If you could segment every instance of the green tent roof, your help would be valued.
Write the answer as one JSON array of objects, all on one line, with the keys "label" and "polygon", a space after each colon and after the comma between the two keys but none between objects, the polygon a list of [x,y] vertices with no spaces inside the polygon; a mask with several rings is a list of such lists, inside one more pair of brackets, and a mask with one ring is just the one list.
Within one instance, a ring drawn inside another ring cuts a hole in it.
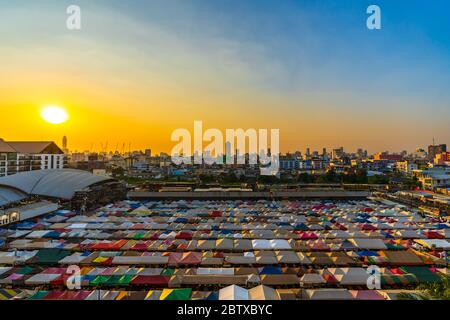
[{"label": "green tent roof", "polygon": [[173,289],[173,291],[167,295],[164,300],[190,300],[191,295],[192,293],[192,289],[190,288],[185,288],[181,289]]},{"label": "green tent roof", "polygon": [[109,276],[102,275],[95,277],[91,282],[90,280],[90,285],[99,285],[107,283],[111,276]]},{"label": "green tent roof", "polygon": [[38,264],[47,265],[56,264],[62,259],[71,254],[70,251],[58,249],[41,249],[36,255],[35,257],[36,259],[35,263]]},{"label": "green tent roof", "polygon": [[174,274],[175,270],[170,268],[166,268],[168,269],[164,269],[161,273],[161,275],[168,276],[170,276]]},{"label": "green tent roof", "polygon": [[439,276],[426,267],[408,267],[403,267],[399,268],[406,273],[409,273],[414,275],[420,283],[427,282],[436,282],[441,280]]}]

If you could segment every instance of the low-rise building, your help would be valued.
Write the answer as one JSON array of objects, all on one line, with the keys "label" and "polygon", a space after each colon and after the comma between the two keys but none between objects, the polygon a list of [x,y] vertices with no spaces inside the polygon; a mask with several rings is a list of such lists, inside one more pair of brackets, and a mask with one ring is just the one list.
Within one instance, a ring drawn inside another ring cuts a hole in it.
[{"label": "low-rise building", "polygon": [[396,163],[396,167],[398,171],[408,174],[411,174],[414,170],[418,170],[419,168],[417,164],[417,163],[410,161],[406,160],[404,161],[399,161]]},{"label": "low-rise building", "polygon": [[428,190],[434,190],[437,188],[450,186],[450,168],[441,166],[436,166],[423,170],[417,170],[413,171],[413,175],[417,177],[418,181],[422,184],[422,188]]}]

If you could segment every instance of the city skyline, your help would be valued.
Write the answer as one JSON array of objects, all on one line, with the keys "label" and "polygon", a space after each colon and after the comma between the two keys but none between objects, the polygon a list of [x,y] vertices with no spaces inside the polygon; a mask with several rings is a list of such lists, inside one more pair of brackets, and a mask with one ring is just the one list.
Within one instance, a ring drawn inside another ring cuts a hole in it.
[{"label": "city skyline", "polygon": [[[67,135],[69,149],[82,151],[91,149],[102,150],[100,143],[108,143],[110,151],[124,143],[133,150],[151,148],[154,153],[169,152],[174,144],[170,139],[171,132],[178,128],[191,128],[193,120],[202,120],[207,128],[280,128],[280,152],[330,149],[343,146],[345,150],[367,149],[371,153],[388,150],[392,152],[410,151],[433,143],[449,143],[448,119],[450,115],[448,86],[450,74],[450,23],[446,15],[447,3],[438,1],[426,7],[414,0],[406,7],[386,1],[376,1],[382,11],[382,30],[371,31],[365,27],[367,1],[348,3],[316,1],[286,1],[277,5],[272,1],[214,1],[154,1],[147,3],[132,1],[126,6],[119,1],[76,1],[82,11],[82,30],[70,31],[65,28],[66,10],[71,1],[16,1],[12,3],[0,0],[2,7],[0,18],[2,73],[0,80],[1,138],[11,141],[22,140],[60,141]],[[69,119],[64,124],[52,125],[42,120],[39,113],[46,105],[60,105],[68,111]]]}]

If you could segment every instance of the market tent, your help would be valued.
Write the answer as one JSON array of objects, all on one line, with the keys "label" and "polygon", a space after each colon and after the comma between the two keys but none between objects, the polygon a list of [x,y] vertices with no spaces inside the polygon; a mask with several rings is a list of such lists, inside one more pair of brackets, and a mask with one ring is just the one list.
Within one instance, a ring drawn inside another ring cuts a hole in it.
[{"label": "market tent", "polygon": [[350,300],[354,299],[354,298],[347,289],[306,289],[305,292],[305,298],[309,300]]},{"label": "market tent", "polygon": [[423,263],[422,259],[411,250],[409,248],[408,250],[400,251],[382,251],[381,250],[380,255],[386,257],[388,261],[387,262],[392,265],[422,265]]},{"label": "market tent", "polygon": [[256,259],[256,263],[258,264],[269,265],[276,265],[278,262],[275,252],[271,251],[255,251],[254,254]]},{"label": "market tent", "polygon": [[66,265],[78,264],[83,263],[83,262],[86,258],[86,256],[79,252],[77,252],[70,255],[66,256],[62,259],[57,262],[60,264],[68,264]]},{"label": "market tent", "polygon": [[410,273],[412,274],[417,278],[420,283],[429,282],[436,282],[441,281],[440,277],[428,267],[409,267],[405,266],[400,268],[400,269],[406,273]]},{"label": "market tent", "polygon": [[60,274],[52,274],[38,273],[40,274],[36,274],[25,280],[25,284],[30,285],[48,284],[52,281],[56,280],[57,279],[62,275]]},{"label": "market tent", "polygon": [[248,290],[249,300],[280,300],[280,297],[278,293],[275,289],[262,285],[260,285]]},{"label": "market tent", "polygon": [[127,291],[125,295],[121,297],[120,293],[118,297],[116,297],[116,301],[120,296],[121,300],[145,300],[146,297],[148,293],[145,291]]},{"label": "market tent", "polygon": [[349,290],[350,294],[356,299],[361,300],[385,300],[385,297],[380,293],[376,290]]},{"label": "market tent", "polygon": [[266,249],[267,250],[272,248],[271,243],[269,240],[263,239],[254,239],[256,240],[252,240],[252,246],[254,250],[262,250]]},{"label": "market tent", "polygon": [[433,248],[439,249],[443,249],[447,250],[450,249],[450,242],[444,239],[416,239],[415,242],[430,249],[435,249]]},{"label": "market tent", "polygon": [[386,300],[396,300],[396,297],[401,293],[409,294],[414,296],[415,295],[418,293],[416,290],[396,289],[394,290],[376,290],[382,295],[383,295]]},{"label": "market tent", "polygon": [[184,254],[183,252],[181,259],[180,264],[187,265],[198,265],[201,263],[203,255],[201,252],[185,252]]},{"label": "market tent", "polygon": [[304,285],[321,285],[327,283],[327,282],[323,277],[322,275],[315,273],[306,273],[301,277],[300,278],[300,283]]},{"label": "market tent", "polygon": [[133,214],[144,215],[152,214],[152,211],[150,209],[143,205],[141,205],[141,206],[137,208],[130,212],[129,213],[129,214]]},{"label": "market tent", "polygon": [[170,277],[171,276],[160,276],[162,275],[154,276],[143,276],[137,275],[136,277],[131,280],[130,284],[135,285],[149,285],[163,287],[167,287],[169,283]]},{"label": "market tent", "polygon": [[150,290],[147,294],[144,300],[160,300],[160,295],[161,297],[162,291],[160,290]]},{"label": "market tent", "polygon": [[30,295],[27,299],[28,300],[41,300],[45,298],[49,293],[49,291],[41,290],[38,291]]},{"label": "market tent", "polygon": [[257,274],[259,273],[259,269],[258,268],[250,267],[237,267],[239,268],[234,268],[235,275],[246,275]]},{"label": "market tent", "polygon": [[297,296],[296,292],[292,289],[276,289],[278,295],[279,295],[281,300],[297,300]]},{"label": "market tent", "polygon": [[356,239],[349,239],[349,240],[356,248],[360,249],[377,250],[381,250],[386,249],[386,246],[384,242],[380,239],[369,238],[369,239],[358,238]]},{"label": "market tent", "polygon": [[58,249],[42,249],[37,252],[38,253],[34,256],[33,261],[35,264],[46,265],[52,265],[56,264],[65,257],[70,255],[70,251]]},{"label": "market tent", "polygon": [[234,268],[200,268],[202,267],[196,269],[198,270],[196,271],[197,275],[234,275]]},{"label": "market tent", "polygon": [[234,251],[248,251],[253,249],[253,245],[251,240],[245,239],[235,239],[234,242]]},{"label": "market tent", "polygon": [[197,243],[196,248],[194,249],[199,250],[214,250],[216,246],[216,240],[198,240]]},{"label": "market tent", "polygon": [[9,272],[12,268],[13,267],[0,267],[0,276],[5,273]]},{"label": "market tent", "polygon": [[275,252],[276,254],[277,262],[281,264],[299,264],[302,262],[301,261],[298,255],[293,251],[277,251]]},{"label": "market tent", "polygon": [[235,285],[231,285],[231,286],[226,287],[219,290],[219,300],[249,300],[249,295],[248,290],[239,286]]},{"label": "market tent", "polygon": [[229,285],[234,284],[243,285],[247,285],[248,279],[248,275],[182,275],[181,278],[181,284],[184,285]]},{"label": "market tent", "polygon": [[121,255],[123,256],[115,256],[112,260],[112,264],[123,265],[160,265],[167,264],[169,257],[164,256],[160,255],[156,255],[136,256],[125,256]]},{"label": "market tent", "polygon": [[356,268],[329,268],[328,270],[341,285],[360,285],[364,286],[368,284],[369,275],[364,268]]},{"label": "market tent", "polygon": [[263,275],[260,275],[262,285],[274,286],[281,285],[299,285],[299,279],[297,275],[291,274],[267,274]]},{"label": "market tent", "polygon": [[19,290],[7,289],[0,289],[0,300],[11,300],[15,298],[20,292]]},{"label": "market tent", "polygon": [[190,300],[191,295],[192,293],[192,289],[190,288],[184,288],[180,289],[163,289],[163,290],[160,296],[159,300]]},{"label": "market tent", "polygon": [[275,240],[270,240],[270,244],[272,249],[277,250],[288,250],[292,249],[292,248],[288,241],[284,239],[273,239]]},{"label": "market tent", "polygon": [[193,291],[191,295],[191,300],[217,300],[218,298],[218,293],[213,291]]},{"label": "market tent", "polygon": [[84,299],[87,300],[115,300],[116,298],[120,293],[120,291],[99,290],[94,290]]},{"label": "market tent", "polygon": [[234,255],[226,254],[225,257],[225,261],[231,264],[254,264],[256,263],[256,259],[255,256],[251,255]]},{"label": "market tent", "polygon": [[232,239],[218,239],[215,244],[216,248],[216,250],[233,250],[234,246],[234,243]]}]

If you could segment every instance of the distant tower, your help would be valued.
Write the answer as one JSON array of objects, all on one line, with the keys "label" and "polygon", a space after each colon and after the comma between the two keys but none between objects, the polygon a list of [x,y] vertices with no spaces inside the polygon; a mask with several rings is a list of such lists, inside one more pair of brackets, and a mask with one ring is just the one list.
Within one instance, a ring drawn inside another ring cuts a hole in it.
[{"label": "distant tower", "polygon": [[65,136],[63,136],[62,142],[62,146],[64,153],[67,153],[68,152],[67,145],[67,137]]}]

